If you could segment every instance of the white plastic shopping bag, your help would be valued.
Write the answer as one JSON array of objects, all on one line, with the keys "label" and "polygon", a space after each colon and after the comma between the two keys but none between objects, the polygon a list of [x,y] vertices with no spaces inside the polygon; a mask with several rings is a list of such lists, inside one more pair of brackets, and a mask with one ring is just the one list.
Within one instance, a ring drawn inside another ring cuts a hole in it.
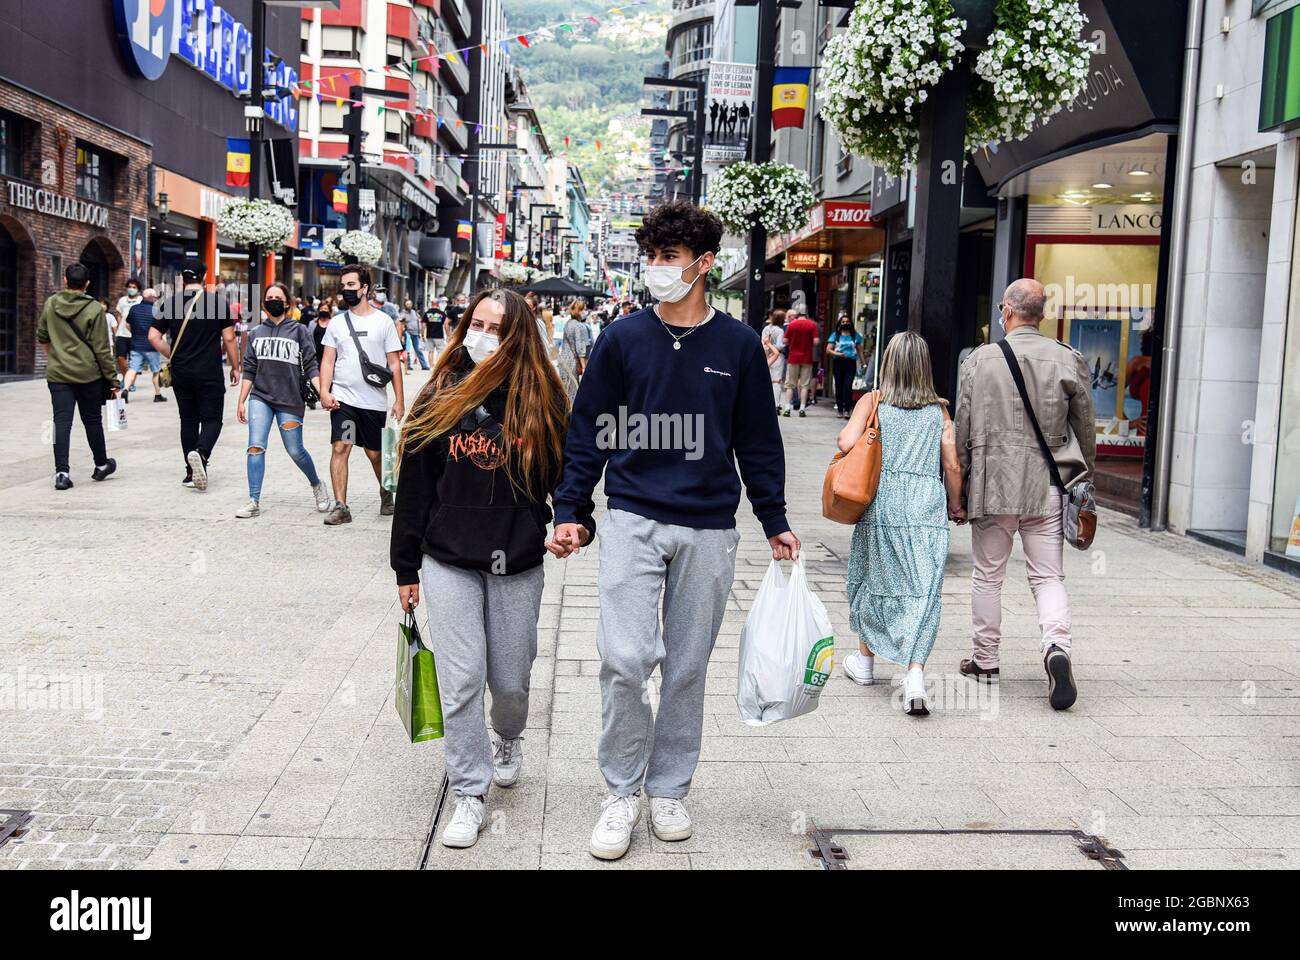
[{"label": "white plastic shopping bag", "polygon": [[797,562],[787,583],[777,561],[772,561],[756,595],[742,631],[739,651],[737,700],[741,720],[749,725],[760,726],[806,714],[816,709],[821,692],[834,667],[834,633],[824,605],[809,589],[802,559]]},{"label": "white plastic shopping bag", "polygon": [[119,397],[107,400],[104,404],[104,416],[105,424],[107,432],[115,432],[127,429],[127,414],[125,397]]}]

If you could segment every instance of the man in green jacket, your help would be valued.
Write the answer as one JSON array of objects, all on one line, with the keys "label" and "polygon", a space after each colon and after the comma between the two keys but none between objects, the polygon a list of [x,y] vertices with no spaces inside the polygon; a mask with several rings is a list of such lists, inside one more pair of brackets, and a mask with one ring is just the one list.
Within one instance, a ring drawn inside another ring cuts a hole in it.
[{"label": "man in green jacket", "polygon": [[102,410],[104,380],[108,381],[111,397],[116,398],[120,383],[106,331],[105,311],[102,305],[88,293],[89,272],[82,264],[74,263],[65,269],[66,289],[51,296],[44,305],[37,328],[37,339],[47,354],[47,382],[52,402],[54,426],[55,490],[67,490],[73,486],[69,464],[69,449],[74,409],[79,411],[95,464],[92,479],[100,482],[116,471],[116,460],[107,457]]}]

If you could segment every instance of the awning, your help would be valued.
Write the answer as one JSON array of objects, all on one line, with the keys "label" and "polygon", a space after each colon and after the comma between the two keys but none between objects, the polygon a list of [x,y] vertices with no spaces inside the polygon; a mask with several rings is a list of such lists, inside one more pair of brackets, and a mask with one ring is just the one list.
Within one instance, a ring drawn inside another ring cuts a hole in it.
[{"label": "awning", "polygon": [[[766,250],[768,261],[787,253],[824,253],[831,255],[831,261],[824,269],[831,269],[863,260],[883,249],[885,232],[871,218],[871,205],[863,201],[835,200],[821,202],[813,210],[808,224],[801,230],[769,237]],[[741,271],[724,281],[724,289],[737,276],[743,281],[745,271]]]}]

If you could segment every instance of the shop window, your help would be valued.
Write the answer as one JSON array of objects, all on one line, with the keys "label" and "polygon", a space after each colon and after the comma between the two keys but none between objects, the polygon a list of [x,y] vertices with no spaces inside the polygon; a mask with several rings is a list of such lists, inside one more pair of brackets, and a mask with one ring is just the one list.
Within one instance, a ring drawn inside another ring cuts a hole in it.
[{"label": "shop window", "polygon": [[11,177],[23,177],[23,138],[22,119],[15,115],[0,110],[0,175]]},{"label": "shop window", "polygon": [[1282,386],[1279,406],[1278,441],[1274,480],[1274,498],[1269,546],[1272,551],[1300,561],[1300,246],[1293,257],[1287,328],[1282,368]]},{"label": "shop window", "polygon": [[350,59],[359,59],[359,37],[357,28],[336,26],[322,26],[322,56],[326,57]]},{"label": "shop window", "polygon": [[101,203],[111,203],[113,199],[113,171],[111,154],[83,142],[78,142],[76,149],[76,192],[78,197]]}]

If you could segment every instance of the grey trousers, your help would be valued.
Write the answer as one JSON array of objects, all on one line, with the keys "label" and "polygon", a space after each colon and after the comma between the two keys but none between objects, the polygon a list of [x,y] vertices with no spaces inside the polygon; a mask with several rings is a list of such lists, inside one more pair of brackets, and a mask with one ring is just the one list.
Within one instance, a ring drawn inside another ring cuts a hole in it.
[{"label": "grey trousers", "polygon": [[498,735],[509,740],[521,736],[527,722],[531,668],[537,652],[537,627],[545,575],[541,566],[516,575],[502,576],[441,564],[425,554],[421,570],[421,598],[428,622],[424,638],[435,658],[443,717],[445,758],[450,788],[459,796],[485,796],[493,775],[492,748],[485,724],[484,686],[492,691],[491,724]]},{"label": "grey trousers", "polygon": [[[597,643],[601,657],[602,729],[598,746],[598,764],[612,794],[627,797],[644,787],[649,796],[680,799],[687,796],[700,751],[707,666],[724,615],[734,578],[738,531],[697,529],[657,522],[628,512],[611,509],[600,530],[599,619]],[[651,673],[660,665],[662,677],[657,717],[652,710]],[[662,631],[659,622],[662,591]]]}]

